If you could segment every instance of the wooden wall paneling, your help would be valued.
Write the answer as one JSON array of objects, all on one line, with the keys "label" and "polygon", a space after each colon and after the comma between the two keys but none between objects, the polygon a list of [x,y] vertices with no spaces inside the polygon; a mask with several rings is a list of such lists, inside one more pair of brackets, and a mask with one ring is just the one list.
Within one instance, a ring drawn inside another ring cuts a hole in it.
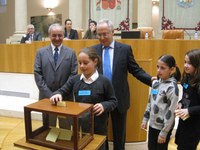
[{"label": "wooden wall paneling", "polygon": [[[133,39],[127,39],[125,40],[118,40],[118,41],[131,45],[134,55],[136,59],[152,59],[152,66],[156,66],[157,61],[158,57],[164,54],[169,54],[173,55],[176,59],[178,65],[181,69],[182,71],[183,67],[183,63],[184,55],[188,50],[196,48],[200,48],[200,42],[197,40],[161,40],[157,39],[153,40],[145,40],[139,39],[141,40]],[[39,48],[44,46],[49,45],[50,41],[43,41],[41,42],[34,42],[31,44],[14,44],[12,45],[0,44],[0,54],[1,52],[0,61],[0,72],[4,72],[27,73],[33,73],[33,66],[36,52]],[[63,44],[74,49],[77,55],[81,49],[85,47],[94,45],[99,43],[98,40],[67,40],[63,42]],[[157,72],[153,70],[153,72],[154,76]]]}]

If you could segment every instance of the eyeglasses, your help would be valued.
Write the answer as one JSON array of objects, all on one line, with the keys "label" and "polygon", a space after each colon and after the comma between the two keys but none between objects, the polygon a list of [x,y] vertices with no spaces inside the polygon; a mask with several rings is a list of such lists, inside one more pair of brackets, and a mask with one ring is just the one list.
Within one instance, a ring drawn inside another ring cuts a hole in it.
[{"label": "eyeglasses", "polygon": [[61,38],[64,36],[61,34],[52,34],[51,37],[56,38],[56,37]]},{"label": "eyeglasses", "polygon": [[103,33],[98,33],[97,36],[99,38],[104,37],[104,38],[108,36],[109,33],[110,35],[110,32],[107,32]]}]

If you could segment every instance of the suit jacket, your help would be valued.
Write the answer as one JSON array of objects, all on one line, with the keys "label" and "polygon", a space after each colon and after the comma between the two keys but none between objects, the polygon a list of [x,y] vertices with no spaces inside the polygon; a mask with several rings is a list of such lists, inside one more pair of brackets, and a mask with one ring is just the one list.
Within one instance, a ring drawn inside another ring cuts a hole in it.
[{"label": "suit jacket", "polygon": [[[68,79],[69,78],[77,74],[77,61],[75,53],[72,49],[62,46],[60,52],[56,66],[54,62],[53,52],[51,47],[49,44],[49,46],[41,48],[38,50],[36,56],[34,66],[34,73],[35,81],[38,87],[39,91],[39,99],[48,98],[52,97],[53,92],[59,89]],[[72,98],[73,97],[63,97],[63,100],[68,100]]]},{"label": "suit jacket", "polygon": [[[38,32],[34,32],[33,37],[33,41],[41,41],[42,39],[42,37],[40,33]],[[29,40],[30,36],[29,34],[26,34],[26,36],[23,36],[20,43],[25,43],[25,41]]]},{"label": "suit jacket", "polygon": [[[117,42],[115,41],[114,47],[113,62],[112,78],[112,82],[117,100],[118,100],[118,104],[117,109],[118,107],[119,112],[123,113],[127,111],[130,106],[130,95],[128,81],[127,76],[129,71],[129,73],[130,73],[139,80],[146,84],[150,86],[151,84],[151,76],[149,75],[141,68],[139,66],[135,60],[133,55],[131,46]],[[102,58],[102,46],[103,45],[99,44],[92,47],[95,48],[98,55]],[[103,73],[103,70],[101,66],[99,69],[100,74],[101,73]]]},{"label": "suit jacket", "polygon": [[69,34],[69,39],[78,39],[78,34],[77,30],[71,29],[70,31],[70,35],[69,33],[67,33],[66,29],[65,32],[64,36],[67,37],[68,34]]}]

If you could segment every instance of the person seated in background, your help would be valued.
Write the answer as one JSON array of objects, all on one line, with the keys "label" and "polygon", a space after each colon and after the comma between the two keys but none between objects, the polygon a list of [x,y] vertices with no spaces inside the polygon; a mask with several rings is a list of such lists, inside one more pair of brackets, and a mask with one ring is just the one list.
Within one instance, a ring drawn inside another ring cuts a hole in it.
[{"label": "person seated in background", "polygon": [[39,32],[35,32],[35,30],[34,25],[30,24],[27,26],[27,34],[23,36],[20,43],[31,43],[33,41],[41,41],[42,39],[42,37],[40,33]]},{"label": "person seated in background", "polygon": [[72,21],[70,19],[66,19],[65,22],[65,29],[64,27],[65,31],[64,35],[65,39],[78,39],[78,34],[77,30],[73,29],[72,28]]},{"label": "person seated in background", "polygon": [[92,19],[89,23],[89,28],[86,32],[83,38],[84,39],[97,39],[97,34],[96,30],[97,22],[93,20]]}]

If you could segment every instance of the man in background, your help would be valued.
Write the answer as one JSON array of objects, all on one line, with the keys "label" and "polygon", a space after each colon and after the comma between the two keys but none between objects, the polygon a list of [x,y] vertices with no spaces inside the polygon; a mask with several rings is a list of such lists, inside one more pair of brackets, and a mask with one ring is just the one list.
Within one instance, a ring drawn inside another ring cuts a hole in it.
[{"label": "man in background", "polygon": [[41,41],[42,39],[42,37],[40,33],[39,32],[35,32],[35,30],[34,25],[30,24],[27,26],[27,34],[23,36],[20,43],[31,43],[33,41]]},{"label": "man in background", "polygon": [[[38,87],[39,91],[39,100],[46,98],[50,98],[53,94],[53,92],[57,90],[71,77],[77,74],[77,61],[75,53],[72,49],[67,47],[62,44],[64,37],[64,31],[63,27],[59,24],[53,24],[49,27],[48,31],[51,44],[38,50],[36,55],[34,67],[34,73],[35,81]],[[57,119],[56,115],[49,115],[49,125],[52,126],[56,126],[56,119]],[[65,128],[65,124],[63,122],[62,125],[60,120],[65,120],[61,118],[59,118],[59,124],[61,128]],[[43,114],[43,123],[46,124],[45,120],[47,119],[48,121],[48,115],[47,114]],[[73,100],[73,99],[72,95],[67,97],[63,97],[63,100]]]}]

